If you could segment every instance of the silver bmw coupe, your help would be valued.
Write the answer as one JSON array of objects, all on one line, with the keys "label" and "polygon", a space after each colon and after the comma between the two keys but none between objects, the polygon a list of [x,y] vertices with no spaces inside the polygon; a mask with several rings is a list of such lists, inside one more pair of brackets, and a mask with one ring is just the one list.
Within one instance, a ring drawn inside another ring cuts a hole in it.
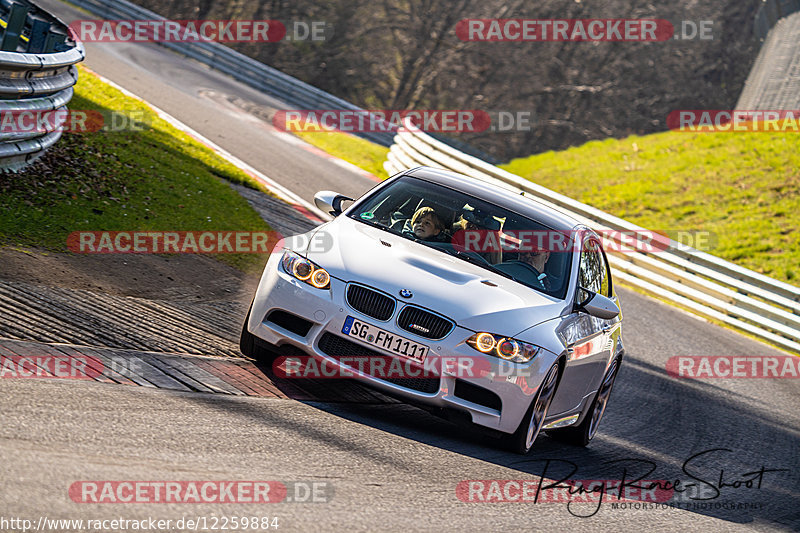
[{"label": "silver bmw coupe", "polygon": [[597,431],[622,360],[621,313],[599,234],[568,216],[524,196],[452,172],[422,167],[395,175],[354,201],[328,190],[316,194],[315,204],[335,217],[310,232],[280,241],[268,260],[243,327],[240,346],[246,356],[273,361],[286,372],[300,363],[326,369],[325,376],[350,377],[457,421],[464,421],[498,435],[512,451],[527,453],[542,430],[558,440],[585,447]]}]

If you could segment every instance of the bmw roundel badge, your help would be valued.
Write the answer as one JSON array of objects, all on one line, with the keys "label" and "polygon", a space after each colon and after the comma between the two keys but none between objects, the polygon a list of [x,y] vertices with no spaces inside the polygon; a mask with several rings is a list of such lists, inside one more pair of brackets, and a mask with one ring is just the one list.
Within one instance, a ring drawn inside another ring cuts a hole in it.
[{"label": "bmw roundel badge", "polygon": [[404,298],[410,298],[414,295],[413,294],[410,290],[406,289],[402,289],[399,291],[399,295]]}]

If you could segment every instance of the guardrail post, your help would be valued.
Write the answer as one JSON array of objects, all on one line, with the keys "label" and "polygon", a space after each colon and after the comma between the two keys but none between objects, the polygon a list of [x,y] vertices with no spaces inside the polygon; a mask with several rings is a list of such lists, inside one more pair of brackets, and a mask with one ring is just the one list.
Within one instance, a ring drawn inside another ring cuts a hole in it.
[{"label": "guardrail post", "polygon": [[65,42],[67,37],[65,34],[54,32],[50,32],[47,36],[44,51],[46,53],[50,53],[57,52]]},{"label": "guardrail post", "polygon": [[11,5],[10,12],[7,23],[0,46],[0,50],[16,52],[21,36],[22,29],[26,21],[28,11],[28,7],[21,4],[16,3]]},{"label": "guardrail post", "polygon": [[27,50],[28,53],[40,53],[44,52],[49,31],[51,24],[45,20],[35,19],[32,28],[29,38]]}]

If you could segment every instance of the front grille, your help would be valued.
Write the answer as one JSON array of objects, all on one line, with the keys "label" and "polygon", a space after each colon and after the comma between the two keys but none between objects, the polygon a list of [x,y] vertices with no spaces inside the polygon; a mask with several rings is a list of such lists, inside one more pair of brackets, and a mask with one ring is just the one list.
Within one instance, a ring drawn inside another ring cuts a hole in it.
[{"label": "front grille", "polygon": [[395,303],[394,299],[384,294],[360,285],[352,284],[348,286],[347,295],[347,301],[352,308],[378,320],[385,321],[389,320],[394,313]]},{"label": "front grille", "polygon": [[[385,358],[390,356],[378,352],[362,346],[342,337],[326,332],[321,338],[318,345],[320,350],[329,356],[337,359],[345,357],[378,357]],[[440,384],[439,377],[431,378],[418,377],[402,378],[384,378],[377,376],[378,379],[409,389],[425,393],[432,394],[438,392]],[[370,365],[365,365],[363,370],[368,370]]]},{"label": "front grille", "polygon": [[405,330],[426,338],[433,339],[441,339],[447,336],[454,327],[454,323],[450,320],[432,313],[420,308],[408,305],[402,310],[398,318],[398,326]]}]

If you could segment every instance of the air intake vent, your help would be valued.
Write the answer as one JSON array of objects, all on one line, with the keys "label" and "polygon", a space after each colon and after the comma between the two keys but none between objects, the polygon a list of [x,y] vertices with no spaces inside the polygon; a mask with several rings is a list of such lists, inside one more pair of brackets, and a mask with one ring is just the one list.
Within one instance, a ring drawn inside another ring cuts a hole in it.
[{"label": "air intake vent", "polygon": [[502,403],[500,397],[494,392],[466,381],[456,378],[455,383],[454,396],[468,401],[500,412],[502,407]]},{"label": "air intake vent", "polygon": [[388,321],[394,313],[395,305],[395,300],[384,294],[360,285],[350,284],[347,290],[347,300],[349,305],[354,309],[369,316],[381,321]]},{"label": "air intake vent", "polygon": [[426,338],[433,339],[441,339],[447,336],[452,330],[455,324],[450,320],[417,307],[409,305],[403,308],[398,318],[398,325],[405,330]]},{"label": "air intake vent", "polygon": [[[362,346],[342,337],[326,332],[321,338],[318,345],[320,350],[329,356],[335,358],[372,357],[381,358],[392,357]],[[386,378],[378,376],[373,377],[409,389],[424,393],[431,394],[438,393],[440,386],[440,381],[439,377],[426,378],[422,377],[396,378]],[[369,373],[371,365],[361,365],[365,372]]]},{"label": "air intake vent", "polygon": [[304,337],[306,336],[313,325],[311,322],[300,317],[282,310],[275,310],[268,315],[267,320],[291,332]]}]

